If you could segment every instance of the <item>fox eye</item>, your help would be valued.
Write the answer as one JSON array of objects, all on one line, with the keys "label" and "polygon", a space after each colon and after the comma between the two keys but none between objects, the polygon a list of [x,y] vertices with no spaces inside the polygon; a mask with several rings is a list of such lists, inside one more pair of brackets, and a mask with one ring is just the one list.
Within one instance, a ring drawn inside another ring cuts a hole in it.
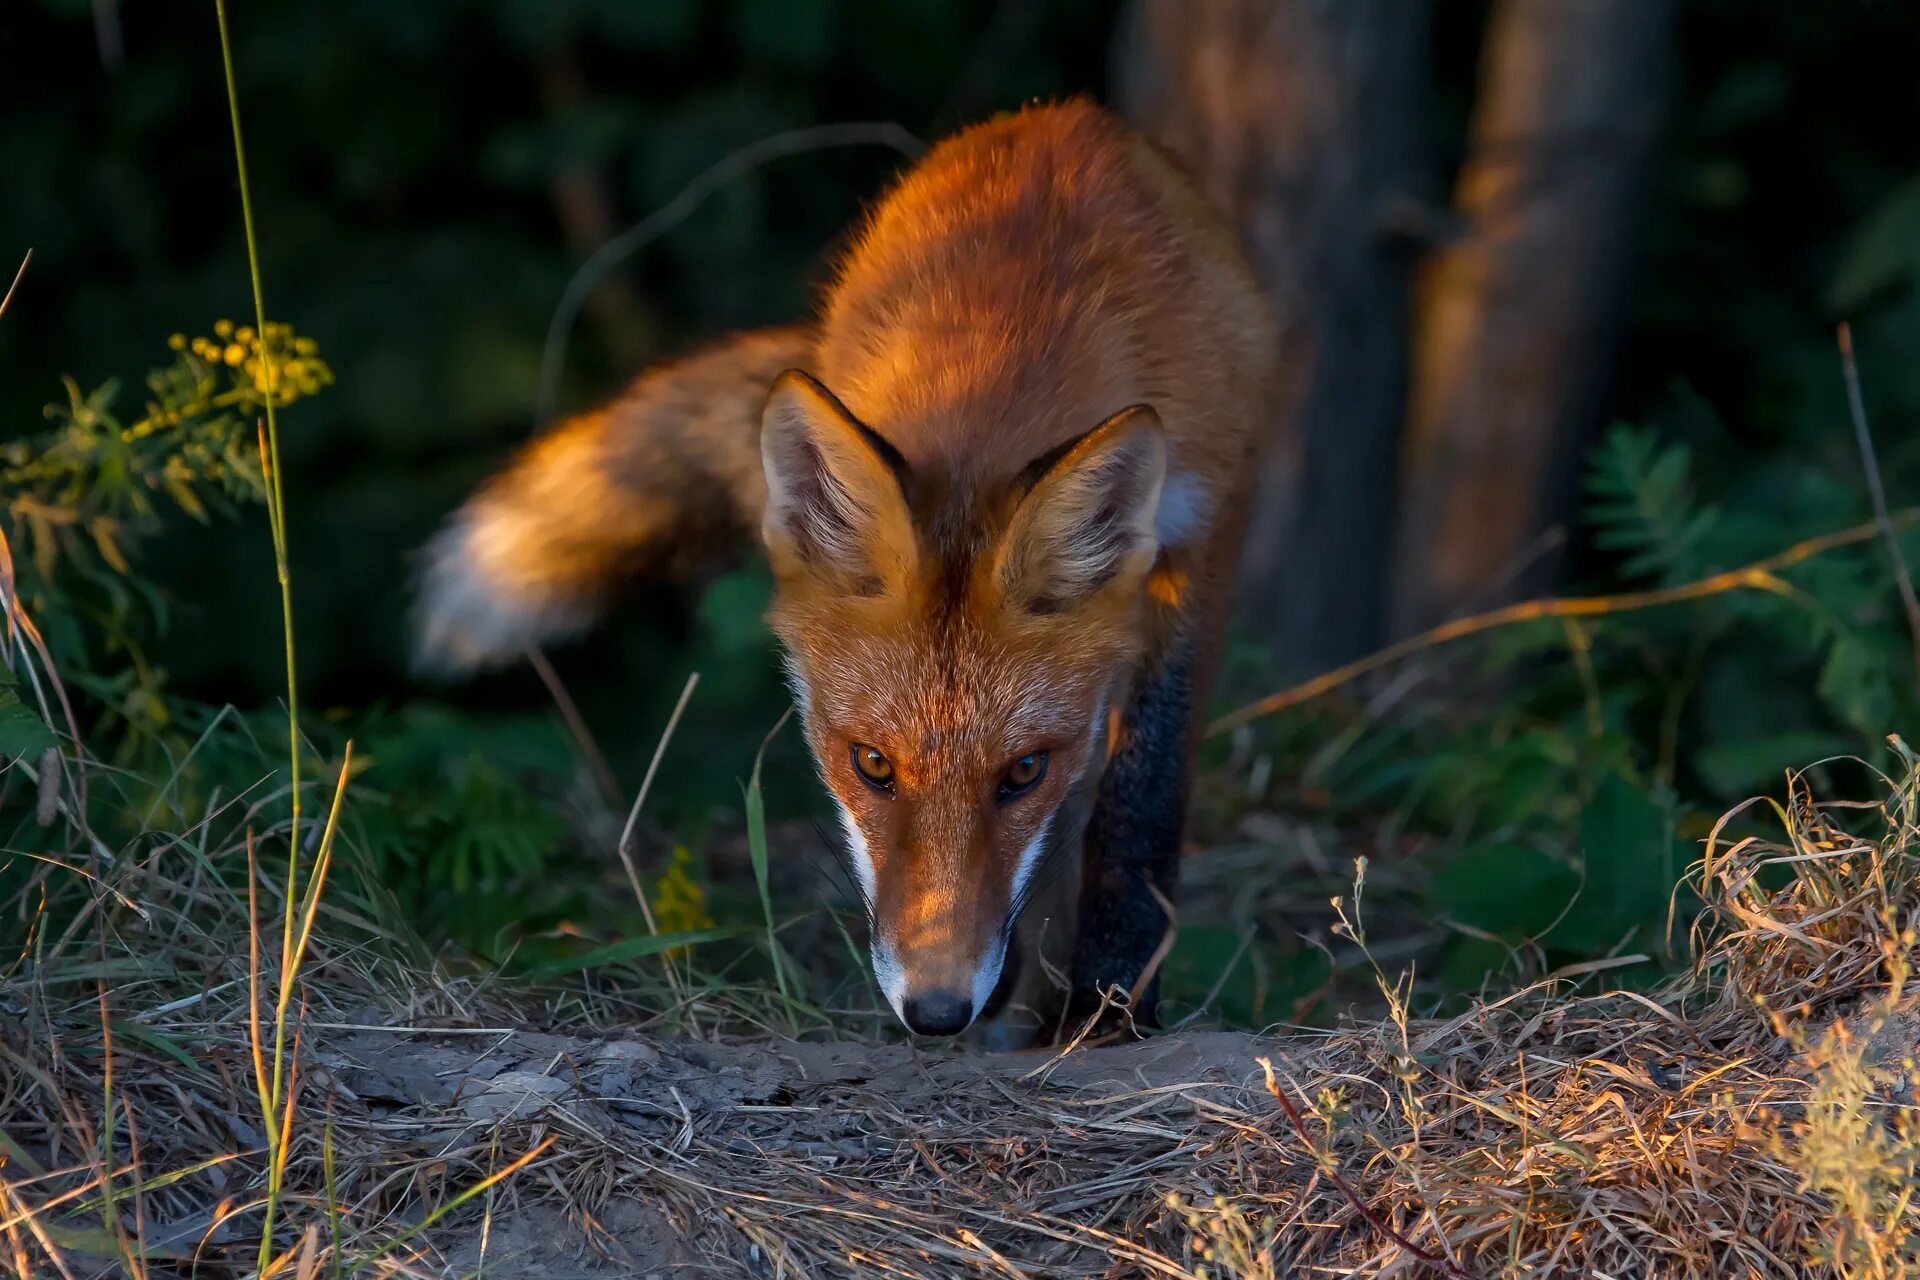
[{"label": "fox eye", "polygon": [[1045,751],[1030,752],[1018,758],[1009,766],[999,785],[998,799],[1003,803],[1030,790],[1042,780],[1047,772],[1049,753]]},{"label": "fox eye", "polygon": [[865,782],[876,789],[891,794],[894,788],[894,769],[887,757],[873,746],[862,743],[854,743],[851,747],[852,766]]}]

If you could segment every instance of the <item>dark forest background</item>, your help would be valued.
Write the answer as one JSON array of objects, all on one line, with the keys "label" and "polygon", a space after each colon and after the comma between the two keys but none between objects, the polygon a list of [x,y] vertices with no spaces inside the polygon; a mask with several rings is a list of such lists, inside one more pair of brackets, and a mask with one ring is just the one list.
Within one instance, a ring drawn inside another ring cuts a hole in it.
[{"label": "dark forest background", "polygon": [[[1684,581],[1870,516],[1833,334],[1851,319],[1891,505],[1920,500],[1920,9],[1890,0],[1345,1],[1119,6],[1086,0],[407,0],[243,0],[233,12],[269,312],[316,339],[337,384],[287,412],[284,432],[302,683],[309,703],[373,746],[374,778],[414,796],[389,845],[491,824],[513,856],[468,867],[461,882],[531,900],[582,837],[543,818],[573,756],[539,680],[520,669],[450,689],[414,681],[404,659],[409,555],[465,493],[531,433],[542,341],[575,266],[729,151],[783,129],[841,121],[895,121],[924,140],[1035,97],[1091,92],[1180,148],[1238,221],[1288,323],[1289,408],[1253,537],[1224,705],[1284,685],[1453,614],[1537,591],[1584,592]],[[1913,705],[1913,654],[1883,551],[1869,542],[1776,592],[1593,626],[1526,628],[1420,679],[1368,686],[1218,750],[1201,826],[1243,839],[1248,806],[1361,832],[1339,854],[1431,842],[1418,899],[1471,926],[1452,953],[1460,974],[1558,922],[1570,877],[1625,895],[1564,950],[1599,953],[1659,913],[1675,855],[1719,807],[1827,753],[1875,751]],[[208,4],[8,0],[0,12],[0,257],[35,254],[0,340],[0,435],[35,437],[67,374],[85,389],[166,363],[166,338],[251,314],[213,12]],[[587,406],[648,362],[726,331],[802,315],[839,232],[901,161],[871,145],[784,158],[733,181],[597,287],[568,349],[562,405]],[[662,829],[688,839],[737,820],[740,781],[785,701],[758,617],[766,584],[750,565],[703,587],[639,589],[609,628],[552,657],[629,793],[690,670],[704,678],[649,807]],[[97,671],[84,727],[105,742],[194,725],[188,706],[272,707],[283,678],[267,529],[251,510],[244,521],[170,519],[139,551],[139,664],[76,624],[72,650]],[[804,814],[813,786],[795,736],[770,755],[767,792],[775,814]],[[1471,887],[1491,877],[1544,904],[1516,910]],[[394,854],[397,880],[432,862]]]}]

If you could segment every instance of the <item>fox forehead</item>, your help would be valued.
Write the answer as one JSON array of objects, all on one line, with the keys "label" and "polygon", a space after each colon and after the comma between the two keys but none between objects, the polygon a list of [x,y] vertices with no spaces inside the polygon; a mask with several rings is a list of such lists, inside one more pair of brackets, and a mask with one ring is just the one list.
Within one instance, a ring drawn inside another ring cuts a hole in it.
[{"label": "fox forehead", "polygon": [[881,748],[900,765],[914,760],[930,768],[982,756],[997,758],[1051,745],[1080,733],[1106,675],[1103,664],[1066,651],[1011,647],[964,627],[941,627],[903,626],[888,633],[844,631],[822,637],[802,635],[789,642],[797,673],[805,683],[810,716],[822,732],[840,734]]}]

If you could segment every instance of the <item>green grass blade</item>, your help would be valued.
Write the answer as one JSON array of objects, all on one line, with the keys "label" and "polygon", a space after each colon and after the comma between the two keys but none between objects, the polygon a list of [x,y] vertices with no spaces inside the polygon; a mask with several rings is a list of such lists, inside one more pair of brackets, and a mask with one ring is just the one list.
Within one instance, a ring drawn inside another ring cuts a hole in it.
[{"label": "green grass blade", "polygon": [[[161,1190],[207,1170],[243,1157],[250,1153],[236,1152],[214,1156],[162,1174],[141,1180],[141,1189],[146,1192]],[[77,1203],[72,1211],[76,1214],[89,1213],[104,1206],[107,1198],[103,1195],[90,1198]]]},{"label": "green grass blade", "polygon": [[762,907],[768,948],[782,1002],[791,1000],[784,952],[778,940],[770,883],[770,875],[762,783],[762,767],[768,746],[793,713],[790,707],[764,739],[756,755],[750,779],[745,791],[745,809],[750,858]]},{"label": "green grass blade", "polygon": [[551,960],[529,967],[524,976],[530,979],[542,979],[659,954],[671,950],[741,935],[745,930],[729,927],[718,927],[636,937],[571,956]]},{"label": "green grass blade", "polygon": [[121,1019],[113,1019],[108,1023],[112,1034],[159,1051],[198,1075],[209,1077],[212,1073],[178,1042],[141,1025]]}]

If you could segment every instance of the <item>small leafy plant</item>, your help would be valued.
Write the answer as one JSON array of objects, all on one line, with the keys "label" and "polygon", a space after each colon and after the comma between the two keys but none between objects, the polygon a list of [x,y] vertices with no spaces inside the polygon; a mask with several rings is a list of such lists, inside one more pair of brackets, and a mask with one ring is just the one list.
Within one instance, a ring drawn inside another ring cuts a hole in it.
[{"label": "small leafy plant", "polygon": [[116,412],[122,387],[112,380],[86,393],[69,377],[66,402],[47,407],[52,429],[0,445],[0,486],[6,487],[8,520],[40,577],[50,582],[61,562],[84,566],[91,556],[120,576],[130,575],[129,545],[160,527],[164,502],[197,521],[207,521],[211,508],[230,515],[238,504],[264,502],[267,490],[259,446],[258,416],[270,402],[279,409],[314,395],[333,382],[333,375],[312,341],[284,324],[269,323],[264,334],[222,318],[207,337],[176,334],[168,341],[174,359],[145,377],[146,398],[139,417],[127,422]]},{"label": "small leafy plant", "polygon": [[[148,372],[138,417],[122,413],[123,387],[113,380],[88,391],[66,378],[66,400],[47,406],[48,428],[0,443],[0,475],[13,595],[31,615],[45,620],[49,660],[56,674],[93,696],[107,720],[123,724],[120,764],[155,764],[133,752],[140,743],[179,725],[164,689],[165,673],[148,657],[148,646],[164,630],[169,614],[167,594],[134,567],[141,546],[180,514],[203,523],[267,500],[259,415],[316,395],[334,381],[314,342],[285,324],[269,323],[262,330],[221,319],[207,336],[173,335],[170,361]],[[7,722],[30,734],[16,715]]]}]

